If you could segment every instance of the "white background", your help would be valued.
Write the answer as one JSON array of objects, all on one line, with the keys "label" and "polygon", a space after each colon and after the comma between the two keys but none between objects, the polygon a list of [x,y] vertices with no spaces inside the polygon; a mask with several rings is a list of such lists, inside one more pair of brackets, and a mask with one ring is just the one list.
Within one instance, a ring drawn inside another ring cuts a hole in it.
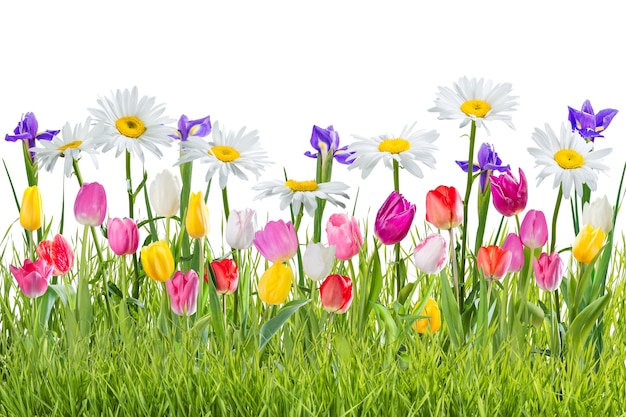
[{"label": "white background", "polygon": [[[185,114],[194,119],[209,115],[228,129],[256,128],[273,163],[259,180],[282,178],[284,167],[294,180],[314,179],[315,162],[301,155],[308,149],[312,125],[334,125],[344,145],[353,142],[352,134],[368,136],[400,132],[403,126],[417,121],[419,129],[439,131],[436,171],[425,168],[424,180],[401,173],[401,192],[418,207],[415,225],[423,230],[425,193],[441,184],[457,186],[463,194],[466,177],[453,161],[467,159],[467,129],[458,129],[459,121],[441,121],[427,109],[433,107],[438,85],[449,87],[463,75],[512,83],[519,107],[512,113],[515,131],[500,122],[489,123],[490,135],[479,129],[476,143],[491,142],[505,163],[524,168],[531,186],[528,208],[543,209],[550,221],[556,195],[551,178],[535,188],[538,170],[528,152],[533,129],[548,123],[557,131],[567,117],[567,105],[578,108],[589,98],[596,111],[609,107],[620,110],[602,139],[596,140],[596,148],[614,148],[606,163],[612,167],[608,176],[600,175],[598,195],[607,194],[614,203],[626,148],[626,95],[623,50],[626,32],[618,2],[549,1],[503,2],[499,1],[359,2],[320,1],[310,2],[266,1],[262,2],[118,1],[99,2],[67,1],[4,1],[0,6],[0,134],[11,133],[25,111],[35,112],[41,129],[60,129],[65,122],[83,122],[99,96],[109,96],[113,90],[138,87],[140,95],[155,96],[173,119]],[[392,172],[378,165],[365,182],[359,174],[336,163],[333,178],[350,183],[352,200],[361,186],[356,217],[373,219],[378,208],[392,188]],[[123,161],[111,152],[100,156],[98,171],[87,157],[80,162],[84,180],[104,183],[109,197],[111,218],[127,215]],[[278,209],[278,198],[252,202],[254,177],[249,182],[229,179],[231,208],[255,207],[259,212],[259,221],[289,217]],[[46,213],[57,221],[61,203],[62,163],[52,173],[40,172]],[[0,140],[0,154],[9,167],[19,198],[26,184],[20,145]],[[3,198],[0,232],[18,218],[5,174],[0,175],[0,194]],[[151,175],[173,164],[178,154],[177,146],[162,149],[166,156],[161,160],[149,155],[145,166]],[[213,237],[219,236],[222,201],[215,181],[209,199]],[[559,248],[571,245],[569,202],[565,200],[560,214],[564,225],[559,235]],[[72,208],[77,186],[74,177],[65,181],[69,228],[73,224]],[[204,166],[195,163],[194,190],[204,190]],[[141,166],[135,158],[135,185],[139,182]],[[343,210],[328,206],[326,214]],[[492,210],[491,220],[500,217]],[[146,214],[140,207],[138,217]]]}]

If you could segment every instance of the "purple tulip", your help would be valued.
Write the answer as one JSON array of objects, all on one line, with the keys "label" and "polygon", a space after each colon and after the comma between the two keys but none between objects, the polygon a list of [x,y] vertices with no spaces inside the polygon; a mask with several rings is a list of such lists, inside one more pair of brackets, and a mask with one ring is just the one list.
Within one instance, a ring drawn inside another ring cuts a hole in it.
[{"label": "purple tulip", "polygon": [[522,242],[518,235],[514,233],[510,233],[506,238],[502,247],[502,248],[510,251],[512,255],[511,261],[507,272],[519,272],[523,268],[525,260],[524,257],[524,250]]},{"label": "purple tulip", "polygon": [[117,218],[113,218],[108,221],[107,230],[107,235],[110,248],[115,254],[120,256],[133,254],[137,251],[139,240],[139,232],[135,220],[128,218],[123,219]]},{"label": "purple tulip", "polygon": [[282,219],[277,221],[269,221],[266,225],[264,229],[256,232],[253,243],[262,256],[268,260],[275,263],[288,261],[296,255],[298,247],[298,239],[292,222],[285,223]]},{"label": "purple tulip", "polygon": [[514,178],[511,171],[507,171],[503,174],[496,177],[492,175],[490,178],[491,186],[491,193],[494,206],[498,212],[507,217],[513,216],[521,212],[525,209],[528,199],[528,188],[526,178],[521,168],[519,170],[519,181]]},{"label": "purple tulip", "polygon": [[618,111],[614,109],[604,109],[595,114],[589,100],[587,100],[583,103],[581,111],[576,110],[568,106],[569,112],[569,120],[571,124],[572,131],[577,130],[582,137],[587,141],[591,140],[593,142],[596,137],[603,137],[601,133],[607,128],[611,121]]},{"label": "purple tulip", "polygon": [[211,133],[212,127],[210,120],[210,116],[195,120],[189,120],[186,115],[181,115],[181,116],[178,122],[178,128],[175,135],[170,135],[170,137],[176,140],[180,140],[183,142],[187,141],[190,136],[204,137]]},{"label": "purple tulip", "polygon": [[[487,143],[483,143],[480,148],[477,155],[477,163],[473,163],[472,172],[481,171],[480,180],[480,187],[483,193],[485,189],[487,180],[492,171],[497,171],[504,172],[510,170],[510,165],[502,165],[502,162],[495,150]],[[468,169],[468,161],[456,161],[457,165],[462,168],[465,173]]]},{"label": "purple tulip", "polygon": [[321,153],[323,161],[325,160],[328,154],[332,155],[339,163],[349,165],[354,161],[346,161],[353,153],[347,151],[347,146],[339,148],[339,135],[334,129],[332,125],[325,129],[318,126],[314,125],[310,142],[316,152],[313,153],[309,151],[305,152],[305,156],[313,158],[317,158],[318,153]]},{"label": "purple tulip", "polygon": [[387,198],[378,212],[375,221],[375,234],[385,245],[391,245],[400,242],[408,233],[412,224],[416,211],[416,206],[407,201],[403,196],[394,190]]},{"label": "purple tulip", "polygon": [[107,209],[107,203],[106,194],[104,188],[101,184],[95,182],[93,183],[84,183],[79,190],[75,200],[74,209],[75,216],[78,223],[95,227],[100,226],[104,221]]},{"label": "purple tulip", "polygon": [[[61,130],[46,130],[43,132],[38,132],[38,122],[35,116],[32,112],[27,112],[22,118],[22,119],[14,130],[14,135],[5,134],[5,140],[8,141],[14,142],[18,140],[24,140],[28,142],[28,149],[35,147],[35,140],[52,140]],[[34,153],[30,152],[31,161],[34,161]]]},{"label": "purple tulip", "polygon": [[545,291],[554,291],[559,287],[563,277],[563,263],[558,253],[555,252],[550,255],[543,253],[538,258],[533,258],[533,268],[536,281],[538,286]]},{"label": "purple tulip", "polygon": [[542,248],[546,243],[548,238],[548,228],[544,213],[541,211],[533,210],[529,210],[526,214],[522,222],[520,229],[520,238],[525,247],[532,249]]}]

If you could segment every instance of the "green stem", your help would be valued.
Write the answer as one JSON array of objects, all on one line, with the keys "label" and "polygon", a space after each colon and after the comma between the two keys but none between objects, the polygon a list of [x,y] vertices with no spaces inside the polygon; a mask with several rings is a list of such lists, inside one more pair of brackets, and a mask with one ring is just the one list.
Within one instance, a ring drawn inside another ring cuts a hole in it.
[{"label": "green stem", "polygon": [[453,271],[453,277],[455,293],[456,300],[459,307],[459,311],[462,312],[463,308],[460,303],[459,295],[459,281],[458,276],[459,274],[458,269],[457,258],[455,248],[456,248],[454,236],[454,229],[450,227],[449,231],[450,253],[450,258],[452,263]]},{"label": "green stem", "polygon": [[563,195],[562,185],[561,187],[560,185],[557,197],[553,214],[552,223],[552,228],[550,248],[550,254],[555,251],[556,241],[556,234],[558,214]]},{"label": "green stem", "polygon": [[553,348],[552,356],[557,358],[561,356],[562,346],[562,342],[559,327],[561,322],[560,313],[560,309],[559,292],[557,288],[554,292],[554,312],[552,320],[552,325],[554,345]]},{"label": "green stem", "polygon": [[[135,196],[132,187],[131,164],[131,154],[127,149],[126,153],[125,164],[127,190],[128,198],[129,218],[134,219],[134,206]],[[141,285],[139,274],[138,259],[136,253],[132,256],[133,262],[134,278],[132,292],[132,296],[137,299],[139,298],[140,288],[140,283]]]},{"label": "green stem", "polygon": [[[464,274],[465,268],[465,263],[467,247],[468,215],[469,201],[471,194],[471,190],[473,182],[473,158],[475,145],[476,127],[476,123],[472,119],[469,141],[468,166],[466,187],[464,200],[462,232],[462,244],[460,264],[460,270],[462,274]],[[464,280],[458,283],[459,287],[458,297],[459,307],[462,314],[463,309],[463,303],[459,300],[464,299]]]},{"label": "green stem", "polygon": [[227,191],[227,187],[222,188],[222,196],[224,212],[224,216],[226,221],[228,221],[229,215],[230,210],[229,209],[228,195]]},{"label": "green stem", "polygon": [[[396,294],[399,296],[401,290],[404,284],[404,274],[402,273],[401,258],[401,251],[400,242],[396,242],[394,246],[395,260],[396,290]],[[394,191],[399,192],[399,164],[395,159],[392,161],[393,171],[393,175]]]}]

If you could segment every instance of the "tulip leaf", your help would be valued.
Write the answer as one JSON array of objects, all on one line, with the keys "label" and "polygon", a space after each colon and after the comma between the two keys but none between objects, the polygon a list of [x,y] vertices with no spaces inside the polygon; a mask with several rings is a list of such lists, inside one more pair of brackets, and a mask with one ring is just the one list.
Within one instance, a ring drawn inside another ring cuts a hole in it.
[{"label": "tulip leaf", "polygon": [[441,279],[441,294],[442,300],[441,311],[450,333],[450,339],[454,348],[457,349],[462,345],[464,340],[462,324],[458,305],[453,294],[447,274],[443,270],[440,275]]},{"label": "tulip leaf", "polygon": [[380,323],[384,326],[386,335],[386,341],[393,343],[396,339],[398,335],[398,331],[396,322],[395,322],[391,313],[386,307],[377,302],[370,302],[370,306],[372,306]]},{"label": "tulip leaf", "polygon": [[609,304],[611,292],[607,292],[604,296],[600,297],[589,304],[576,317],[573,321],[569,329],[568,334],[571,335],[571,342],[575,353],[580,348],[582,344],[586,342],[587,338],[597,319],[602,313],[604,308]]},{"label": "tulip leaf", "polygon": [[311,299],[305,299],[303,300],[294,300],[287,303],[281,308],[275,316],[261,326],[259,338],[259,352],[269,341],[280,329],[284,324],[298,309],[311,301]]}]

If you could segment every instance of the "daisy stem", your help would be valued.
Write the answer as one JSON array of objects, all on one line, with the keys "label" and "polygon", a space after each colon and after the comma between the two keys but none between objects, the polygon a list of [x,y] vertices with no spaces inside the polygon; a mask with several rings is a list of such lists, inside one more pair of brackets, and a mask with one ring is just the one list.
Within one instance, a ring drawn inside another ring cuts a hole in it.
[{"label": "daisy stem", "polygon": [[[473,159],[475,143],[476,129],[476,123],[472,119],[469,141],[468,167],[467,174],[467,180],[464,200],[462,234],[462,246],[460,264],[460,268],[461,274],[464,274],[467,245],[468,215],[469,202],[473,180],[473,173],[472,169],[473,165]],[[458,284],[459,286],[457,297],[459,304],[460,312],[463,313],[464,293],[464,282],[462,281]]]},{"label": "daisy stem", "polygon": [[[134,207],[135,195],[132,188],[131,163],[131,156],[130,152],[126,149],[126,156],[125,160],[127,191],[128,195],[129,211],[129,218],[134,219]],[[136,253],[133,253],[133,259],[134,279],[132,291],[132,296],[137,299],[139,298],[140,284],[138,264],[138,259]]]},{"label": "daisy stem", "polygon": [[552,221],[552,229],[550,245],[550,254],[554,252],[556,244],[556,233],[558,214],[563,195],[562,185],[561,187],[560,185],[555,205]]}]

